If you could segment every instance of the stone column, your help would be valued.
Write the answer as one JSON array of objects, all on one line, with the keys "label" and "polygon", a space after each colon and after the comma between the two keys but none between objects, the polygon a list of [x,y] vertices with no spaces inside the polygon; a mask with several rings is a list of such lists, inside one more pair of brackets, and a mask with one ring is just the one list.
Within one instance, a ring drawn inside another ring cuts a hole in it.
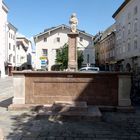
[{"label": "stone column", "polygon": [[118,93],[119,91],[118,98],[118,105],[124,107],[131,106],[130,91],[131,93],[131,76],[129,75],[119,75],[119,86]]},{"label": "stone column", "polygon": [[72,32],[68,34],[68,47],[69,45],[68,52],[68,70],[71,71],[77,71],[77,41],[78,33],[74,33]]},{"label": "stone column", "polygon": [[14,104],[25,104],[25,78],[24,74],[15,74],[14,72],[13,77],[14,91],[13,105]]}]

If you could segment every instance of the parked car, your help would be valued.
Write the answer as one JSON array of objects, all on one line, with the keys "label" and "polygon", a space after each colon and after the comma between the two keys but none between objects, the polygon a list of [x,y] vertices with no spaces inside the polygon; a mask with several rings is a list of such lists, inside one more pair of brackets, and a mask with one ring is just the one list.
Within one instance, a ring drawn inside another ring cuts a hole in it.
[{"label": "parked car", "polygon": [[84,71],[95,72],[99,72],[100,71],[99,67],[82,67],[84,68],[80,68],[79,71]]}]

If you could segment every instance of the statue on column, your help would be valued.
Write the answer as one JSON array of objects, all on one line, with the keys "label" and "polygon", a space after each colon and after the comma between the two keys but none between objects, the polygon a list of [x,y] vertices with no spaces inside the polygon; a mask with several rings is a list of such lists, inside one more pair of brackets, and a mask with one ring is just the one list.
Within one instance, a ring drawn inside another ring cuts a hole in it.
[{"label": "statue on column", "polygon": [[69,22],[71,29],[72,32],[75,33],[76,33],[77,30],[78,20],[76,16],[76,13],[73,13],[70,18]]}]

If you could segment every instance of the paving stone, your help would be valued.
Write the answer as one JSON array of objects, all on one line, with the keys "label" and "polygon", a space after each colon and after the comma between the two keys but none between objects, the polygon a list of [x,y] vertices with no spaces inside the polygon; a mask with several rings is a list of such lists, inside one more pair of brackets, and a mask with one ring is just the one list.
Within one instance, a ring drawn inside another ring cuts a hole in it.
[{"label": "paving stone", "polygon": [[9,135],[7,138],[6,136],[4,140],[21,140],[22,138],[23,137],[19,134],[20,135]]},{"label": "paving stone", "polygon": [[83,138],[83,140],[93,140],[93,138]]},{"label": "paving stone", "polygon": [[65,137],[56,137],[55,140],[65,140]]},{"label": "paving stone", "polygon": [[33,115],[32,117],[30,112],[17,112],[19,111],[11,112],[7,111],[4,109],[1,110],[2,117],[1,115],[0,120],[0,126],[4,131],[4,135],[6,140],[33,140],[31,139],[38,140],[91,140],[140,140],[140,118],[139,120],[140,112],[140,108],[136,110],[136,113],[124,113],[108,112],[102,113],[103,115],[103,121],[98,122],[76,121],[65,120],[60,122],[61,121],[50,121],[46,119],[40,120],[36,120]]},{"label": "paving stone", "polygon": [[23,138],[20,140],[35,140],[35,138]]},{"label": "paving stone", "polygon": [[49,132],[47,131],[41,131],[39,135],[41,137],[45,137],[46,135],[46,138],[49,134]]},{"label": "paving stone", "polygon": [[48,136],[46,140],[55,140],[55,137],[54,136],[50,136],[49,138]]},{"label": "paving stone", "polygon": [[72,137],[66,137],[65,140],[74,140],[74,138]]},{"label": "paving stone", "polygon": [[36,132],[32,133],[28,132],[30,133],[24,134],[25,139],[26,138],[37,138],[39,136],[40,132]]},{"label": "paving stone", "polygon": [[73,140],[83,140],[83,138],[76,138]]},{"label": "paving stone", "polygon": [[47,140],[46,137],[38,137],[40,138],[36,138],[36,140]]}]

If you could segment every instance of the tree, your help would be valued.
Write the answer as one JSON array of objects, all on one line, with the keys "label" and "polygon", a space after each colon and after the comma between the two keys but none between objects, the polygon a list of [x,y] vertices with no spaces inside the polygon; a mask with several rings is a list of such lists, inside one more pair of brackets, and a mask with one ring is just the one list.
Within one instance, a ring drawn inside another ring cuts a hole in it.
[{"label": "tree", "polygon": [[78,69],[81,68],[82,64],[82,63],[84,60],[83,51],[78,50],[77,52],[78,62]]},{"label": "tree", "polygon": [[[60,64],[60,70],[63,70],[68,68],[68,44],[64,44],[64,46],[57,51],[56,56],[56,63],[59,64]],[[83,60],[83,52],[81,51],[77,51],[77,55],[78,59],[77,58],[78,64],[78,68],[80,68],[82,64]]]},{"label": "tree", "polygon": [[57,51],[56,56],[56,63],[59,64],[60,64],[60,70],[62,70],[67,69],[68,65],[68,44],[64,44],[64,46]]}]

